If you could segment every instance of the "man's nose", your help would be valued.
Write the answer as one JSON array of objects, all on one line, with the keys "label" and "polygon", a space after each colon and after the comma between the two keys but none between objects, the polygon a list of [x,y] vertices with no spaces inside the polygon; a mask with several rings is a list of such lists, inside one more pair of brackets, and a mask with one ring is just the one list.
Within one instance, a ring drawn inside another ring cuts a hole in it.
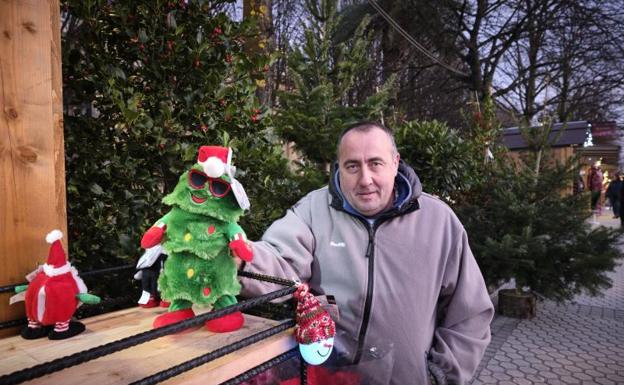
[{"label": "man's nose", "polygon": [[368,168],[364,167],[361,170],[361,172],[359,180],[360,185],[366,186],[371,184],[372,182],[372,174]]}]

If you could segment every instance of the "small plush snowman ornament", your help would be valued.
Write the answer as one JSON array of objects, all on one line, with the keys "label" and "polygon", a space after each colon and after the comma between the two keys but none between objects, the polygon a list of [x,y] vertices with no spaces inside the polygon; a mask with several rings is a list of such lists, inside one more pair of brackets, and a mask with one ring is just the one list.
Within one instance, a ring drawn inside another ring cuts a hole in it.
[{"label": "small plush snowman ornament", "polygon": [[310,292],[308,286],[304,284],[300,284],[294,296],[298,301],[296,312],[296,318],[295,337],[299,345],[299,349],[303,358],[308,364],[315,365],[320,365],[328,359],[333,349],[335,332],[335,324],[327,312]]}]

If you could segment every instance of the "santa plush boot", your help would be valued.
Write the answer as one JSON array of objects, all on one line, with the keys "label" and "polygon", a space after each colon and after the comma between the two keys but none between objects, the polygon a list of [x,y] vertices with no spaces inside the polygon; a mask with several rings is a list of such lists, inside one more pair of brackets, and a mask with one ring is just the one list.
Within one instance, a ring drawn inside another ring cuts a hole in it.
[{"label": "santa plush boot", "polygon": [[52,340],[59,340],[69,338],[78,334],[79,334],[85,330],[85,325],[80,322],[68,320],[63,322],[56,322],[53,330],[49,333],[48,338]]},{"label": "santa plush boot", "polygon": [[28,319],[28,323],[27,327],[22,329],[21,336],[25,339],[36,339],[45,337],[49,334],[52,327],[50,326],[44,326],[36,320]]}]

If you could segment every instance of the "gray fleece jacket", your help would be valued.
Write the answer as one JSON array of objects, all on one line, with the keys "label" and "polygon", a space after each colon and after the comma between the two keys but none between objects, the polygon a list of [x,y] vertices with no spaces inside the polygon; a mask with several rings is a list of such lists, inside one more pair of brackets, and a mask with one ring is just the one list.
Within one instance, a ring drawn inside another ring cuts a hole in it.
[{"label": "gray fleece jacket", "polygon": [[[439,199],[422,192],[422,187],[413,169],[401,162],[395,184],[396,198],[394,207],[374,219],[362,217],[350,207],[341,194],[335,170],[332,175],[330,186],[309,193],[268,228],[261,241],[253,243],[254,259],[243,270],[307,282],[315,294],[334,297],[338,308],[336,351],[340,353],[342,361],[362,368],[361,373],[371,378],[364,383],[428,384],[431,369],[440,383],[463,384],[471,378],[490,340],[490,322],[494,313],[480,270],[470,250],[465,230],[451,209]],[[257,295],[282,288],[274,285],[243,278],[243,295]],[[375,366],[375,358],[381,363]]]}]

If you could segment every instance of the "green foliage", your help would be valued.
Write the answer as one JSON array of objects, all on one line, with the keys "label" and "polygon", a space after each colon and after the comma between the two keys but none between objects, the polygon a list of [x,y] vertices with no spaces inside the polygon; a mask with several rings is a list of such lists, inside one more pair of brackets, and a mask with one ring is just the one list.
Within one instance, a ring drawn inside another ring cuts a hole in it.
[{"label": "green foliage", "polygon": [[328,0],[317,2],[307,2],[308,8],[313,17],[306,21],[307,28],[304,34],[304,41],[301,47],[295,47],[288,59],[288,78],[294,89],[279,93],[280,109],[276,120],[277,132],[283,139],[294,142],[296,147],[311,164],[322,170],[335,158],[335,147],[339,134],[346,125],[363,120],[379,119],[388,100],[390,83],[377,93],[359,102],[354,102],[359,77],[363,75],[370,65],[370,60],[367,55],[372,41],[364,31],[368,20],[363,21],[350,40],[336,43],[337,27],[340,19],[336,11],[337,1]]},{"label": "green foliage", "polygon": [[475,184],[478,173],[479,160],[477,156],[478,152],[477,148],[472,141],[463,139],[457,130],[448,128],[444,123],[436,121],[412,121],[403,124],[395,130],[395,137],[401,158],[414,168],[422,183],[424,191],[437,195],[447,200],[456,194],[471,188]]},{"label": "green foliage", "polygon": [[257,237],[301,195],[297,179],[291,177],[281,151],[271,135],[271,113],[257,103],[256,80],[262,79],[267,57],[248,55],[243,49],[244,41],[255,32],[250,22],[234,22],[218,9],[223,1],[210,2],[198,0],[183,2],[143,0],[126,2],[100,0],[80,1],[63,1],[63,62],[66,159],[70,253],[83,270],[134,262],[140,253],[139,241],[143,232],[169,209],[161,204],[161,198],[172,191],[182,173],[195,163],[199,146],[209,144],[228,145],[234,148],[234,163],[239,171],[237,176],[246,189],[252,204],[251,210],[241,223],[252,240]]},{"label": "green foliage", "polygon": [[619,233],[614,230],[603,228],[592,229],[586,221],[590,213],[587,208],[587,196],[570,194],[573,178],[578,172],[576,158],[562,164],[554,159],[546,143],[542,142],[515,164],[507,155],[500,156],[482,170],[483,177],[475,187],[462,196],[455,208],[469,235],[471,246],[488,284],[495,285],[514,278],[518,289],[527,287],[549,299],[565,300],[584,290],[592,294],[611,285],[605,273],[615,268],[615,261],[622,256],[617,247]]}]

